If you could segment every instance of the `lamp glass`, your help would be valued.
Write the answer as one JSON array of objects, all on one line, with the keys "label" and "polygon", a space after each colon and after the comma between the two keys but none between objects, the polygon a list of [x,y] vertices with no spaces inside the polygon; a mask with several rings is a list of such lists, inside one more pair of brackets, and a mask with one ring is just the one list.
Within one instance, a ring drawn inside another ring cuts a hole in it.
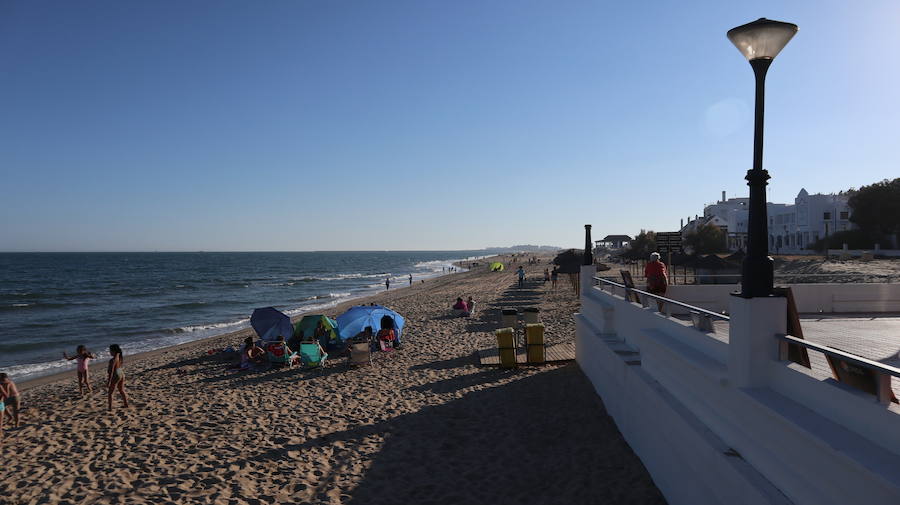
[{"label": "lamp glass", "polygon": [[799,28],[794,24],[760,18],[759,20],[731,29],[727,33],[728,38],[748,60],[765,59],[773,59],[786,45],[797,32]]}]

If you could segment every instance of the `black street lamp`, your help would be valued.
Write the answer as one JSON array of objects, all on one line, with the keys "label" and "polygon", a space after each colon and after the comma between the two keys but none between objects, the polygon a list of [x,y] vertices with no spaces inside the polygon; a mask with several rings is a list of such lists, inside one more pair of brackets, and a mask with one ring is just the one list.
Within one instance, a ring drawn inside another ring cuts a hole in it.
[{"label": "black street lamp", "polygon": [[746,178],[750,191],[747,255],[742,264],[742,289],[741,296],[747,298],[771,296],[773,289],[774,268],[772,259],[768,254],[768,239],[766,197],[765,189],[770,175],[762,167],[763,133],[765,78],[768,69],[774,58],[797,32],[798,27],[794,24],[760,18],[755,21],[729,30],[726,35],[749,61],[756,77],[756,95],[753,168],[747,172]]},{"label": "black street lamp", "polygon": [[583,255],[583,265],[593,265],[593,258],[592,251],[593,245],[591,239],[591,225],[589,224],[584,225],[585,229],[585,247]]}]

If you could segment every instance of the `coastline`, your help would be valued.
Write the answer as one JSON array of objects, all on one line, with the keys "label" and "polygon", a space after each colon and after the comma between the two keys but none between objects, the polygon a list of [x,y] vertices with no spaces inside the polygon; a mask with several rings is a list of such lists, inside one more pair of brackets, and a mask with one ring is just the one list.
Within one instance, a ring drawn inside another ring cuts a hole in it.
[{"label": "coastline", "polygon": [[[402,349],[374,353],[372,366],[349,368],[346,358],[332,356],[324,369],[277,368],[239,373],[219,357],[206,355],[206,350],[236,343],[249,329],[125,357],[125,380],[132,407],[124,408],[116,396],[114,410],[107,413],[103,361],[92,366],[93,395],[79,397],[74,373],[56,374],[20,384],[23,400],[22,427],[6,429],[0,454],[0,495],[17,505],[45,503],[150,504],[226,503],[232,505],[323,503],[331,505],[417,503],[444,505],[487,503],[578,503],[665,504],[642,464],[618,432],[591,385],[573,361],[505,370],[480,365],[475,351],[495,347],[500,308],[539,306],[548,345],[573,342],[579,300],[565,279],[556,291],[541,276],[548,263],[525,265],[528,277],[525,287],[517,287],[515,265],[504,256],[505,272],[489,272],[486,263],[475,269],[345,302],[327,312],[338,313],[350,305],[374,302],[393,308],[406,318]],[[457,296],[474,296],[477,310],[468,319],[454,315],[449,308]]]},{"label": "coastline", "polygon": [[[127,356],[129,363],[136,363],[157,357],[169,352],[177,352],[197,346],[211,345],[215,348],[239,344],[248,336],[256,336],[251,326],[237,330],[210,336],[187,342],[132,354]],[[306,315],[318,313],[339,314],[353,306],[377,302],[382,295],[389,294],[390,289],[347,299],[323,310],[318,308],[297,314],[291,317],[292,324],[296,322]],[[57,372],[16,382],[18,389],[24,391],[74,377],[75,369],[73,364],[71,368]],[[446,273],[427,278],[425,283],[398,286],[393,290],[411,289],[424,286],[436,281],[457,275],[456,273]],[[95,381],[97,374],[106,374],[106,359],[100,358],[89,366],[90,374]],[[458,266],[471,260],[457,260],[452,263]],[[501,256],[490,256],[476,261],[484,261]],[[459,274],[467,272],[462,270]]]}]

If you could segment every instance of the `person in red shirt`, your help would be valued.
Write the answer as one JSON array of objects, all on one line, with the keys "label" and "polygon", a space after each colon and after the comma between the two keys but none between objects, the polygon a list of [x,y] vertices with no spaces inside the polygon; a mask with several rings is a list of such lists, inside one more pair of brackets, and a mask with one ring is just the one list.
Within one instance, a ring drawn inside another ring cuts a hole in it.
[{"label": "person in red shirt", "polygon": [[[650,293],[664,296],[667,290],[668,280],[666,265],[660,261],[660,254],[654,251],[650,256],[650,260],[645,267],[645,276],[647,284],[647,291]],[[658,302],[659,310],[663,311],[663,304]]]}]

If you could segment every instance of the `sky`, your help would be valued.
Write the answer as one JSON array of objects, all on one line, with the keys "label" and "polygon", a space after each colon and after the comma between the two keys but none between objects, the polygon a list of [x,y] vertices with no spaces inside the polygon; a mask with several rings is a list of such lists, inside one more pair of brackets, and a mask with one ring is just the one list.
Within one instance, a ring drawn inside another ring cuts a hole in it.
[{"label": "sky", "polygon": [[585,224],[593,224],[594,239],[646,229],[669,232],[722,196],[748,196],[744,175],[752,163],[754,87],[752,68],[725,36],[727,29],[763,17],[797,23],[800,31],[773,62],[767,78],[764,168],[771,173],[769,201],[791,203],[801,188],[826,194],[899,176],[900,68],[895,53],[900,44],[900,3],[892,1],[703,2],[502,1],[82,1],[5,0],[0,11],[0,251],[429,250],[468,249],[516,244],[583,245]]}]

